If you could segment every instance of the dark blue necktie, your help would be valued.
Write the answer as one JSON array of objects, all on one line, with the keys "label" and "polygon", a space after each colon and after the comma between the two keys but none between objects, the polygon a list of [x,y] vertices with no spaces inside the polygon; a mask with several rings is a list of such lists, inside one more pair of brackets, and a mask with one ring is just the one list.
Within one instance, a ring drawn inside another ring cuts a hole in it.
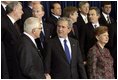
[{"label": "dark blue necktie", "polygon": [[40,36],[41,46],[44,47],[43,42],[44,44],[45,37],[42,31],[41,30]]},{"label": "dark blue necktie", "polygon": [[64,40],[64,47],[66,55],[66,56],[67,57],[69,64],[71,59],[70,56],[70,52],[66,42],[68,41],[66,40]]}]

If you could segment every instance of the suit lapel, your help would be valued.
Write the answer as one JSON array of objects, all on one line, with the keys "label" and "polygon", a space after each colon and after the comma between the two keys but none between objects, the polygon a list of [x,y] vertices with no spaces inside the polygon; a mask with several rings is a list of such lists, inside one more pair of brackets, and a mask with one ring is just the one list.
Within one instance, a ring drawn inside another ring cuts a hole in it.
[{"label": "suit lapel", "polygon": [[65,52],[63,48],[59,39],[60,38],[56,38],[55,42],[56,40],[55,44],[56,43],[57,46],[58,44],[57,48],[58,46],[59,51],[61,51],[59,54],[63,55],[61,56],[65,58],[64,59],[68,62]]},{"label": "suit lapel", "polygon": [[15,28],[15,27],[12,23],[10,19],[7,17],[8,23],[8,27],[11,31],[12,33],[13,31],[14,36],[15,34],[18,39],[19,35],[16,29]]},{"label": "suit lapel", "polygon": [[23,34],[26,38],[36,50],[41,58],[43,59],[43,58],[40,51],[35,45],[32,41],[27,35]]},{"label": "suit lapel", "polygon": [[70,37],[69,39],[71,47],[71,64],[73,60],[76,52],[75,51],[76,48],[75,47],[76,45]]}]

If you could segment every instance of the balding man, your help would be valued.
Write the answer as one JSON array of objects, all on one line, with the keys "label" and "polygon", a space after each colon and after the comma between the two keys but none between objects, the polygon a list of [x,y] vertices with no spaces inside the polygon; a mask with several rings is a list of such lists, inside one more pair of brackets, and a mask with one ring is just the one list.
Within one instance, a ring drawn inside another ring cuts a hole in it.
[{"label": "balding man", "polygon": [[51,34],[52,30],[51,32],[52,28],[50,27],[53,27],[49,24],[48,24],[42,19],[44,15],[45,14],[43,5],[39,4],[35,4],[33,7],[33,16],[39,19],[40,21],[39,22],[41,25],[42,26],[42,30],[40,36],[41,36],[40,39],[36,39],[36,42],[39,49],[41,50],[43,57],[45,57],[44,51],[46,50],[44,50],[45,46],[45,42],[51,38],[51,36],[52,32]]}]

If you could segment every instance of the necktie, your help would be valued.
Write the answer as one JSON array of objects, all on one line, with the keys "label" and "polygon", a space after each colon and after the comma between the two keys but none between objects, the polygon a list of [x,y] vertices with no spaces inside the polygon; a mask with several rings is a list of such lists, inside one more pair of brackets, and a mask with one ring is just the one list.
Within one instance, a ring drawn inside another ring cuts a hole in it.
[{"label": "necktie", "polygon": [[69,63],[70,63],[71,58],[70,57],[70,52],[66,42],[68,41],[66,40],[64,40],[64,47],[66,56]]},{"label": "necktie", "polygon": [[45,39],[45,37],[42,31],[41,30],[40,36],[41,46],[44,47],[43,44],[43,43]]},{"label": "necktie", "polygon": [[97,28],[97,25],[95,23],[94,28]]},{"label": "necktie", "polygon": [[110,24],[111,23],[110,18],[111,17],[107,16],[107,23]]}]

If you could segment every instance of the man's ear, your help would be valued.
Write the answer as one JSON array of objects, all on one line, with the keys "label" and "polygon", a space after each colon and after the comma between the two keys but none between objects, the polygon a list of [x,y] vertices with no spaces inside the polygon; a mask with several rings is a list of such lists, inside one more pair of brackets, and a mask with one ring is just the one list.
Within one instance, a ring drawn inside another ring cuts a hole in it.
[{"label": "man's ear", "polygon": [[51,13],[53,13],[53,9],[51,9]]},{"label": "man's ear", "polygon": [[35,33],[35,29],[32,29],[32,33]]},{"label": "man's ear", "polygon": [[79,8],[78,9],[81,13],[81,9]]},{"label": "man's ear", "polygon": [[68,28],[68,33],[70,33],[72,29],[73,28]]}]

